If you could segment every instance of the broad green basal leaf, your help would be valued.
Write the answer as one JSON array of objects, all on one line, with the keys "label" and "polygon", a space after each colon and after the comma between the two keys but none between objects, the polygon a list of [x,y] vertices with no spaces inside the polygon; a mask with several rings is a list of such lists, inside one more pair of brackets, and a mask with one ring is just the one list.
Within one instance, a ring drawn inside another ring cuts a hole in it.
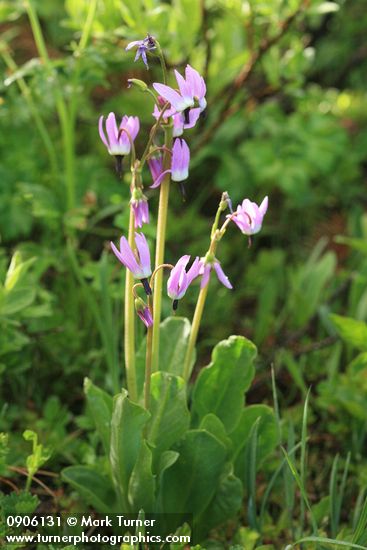
[{"label": "broad green basal leaf", "polygon": [[177,441],[178,441],[189,427],[190,417],[187,406],[186,389],[186,385],[183,379],[168,373],[159,371],[153,374],[151,380],[151,403],[150,407],[151,417],[147,430],[147,435],[149,443],[154,446],[159,454],[164,450],[168,449]]},{"label": "broad green basal leaf", "polygon": [[244,392],[250,387],[254,374],[254,367],[253,363],[256,355],[256,348],[254,344],[242,336],[232,336],[228,339],[221,342],[214,348],[210,365],[201,371],[196,382],[193,393],[193,414],[196,421],[211,413],[215,414],[222,422],[228,432],[234,428],[240,417],[244,403]]},{"label": "broad green basal leaf", "polygon": [[269,407],[265,405],[251,405],[243,409],[240,419],[235,429],[231,432],[230,436],[233,444],[233,460],[235,464],[235,472],[242,480],[245,469],[246,446],[249,440],[252,428],[257,420],[258,421],[257,434],[256,459],[256,463],[259,467],[262,461],[271,453],[278,443],[278,434],[276,422],[273,410]]},{"label": "broad green basal leaf", "polygon": [[84,390],[87,400],[88,407],[93,419],[98,433],[101,439],[107,456],[109,455],[110,449],[111,426],[111,422],[113,406],[113,400],[111,396],[96,386],[87,378],[84,380]]},{"label": "broad green basal leaf", "polygon": [[155,480],[152,471],[152,453],[145,441],[143,441],[140,447],[139,454],[130,478],[129,485],[128,498],[131,509],[134,512],[141,510],[148,512],[154,512]]},{"label": "broad green basal leaf", "polygon": [[194,519],[194,530],[196,537],[200,540],[214,527],[219,526],[235,516],[241,507],[243,496],[243,488],[241,480],[233,474],[231,465],[227,465],[226,471],[222,474],[215,494],[210,504],[203,514],[199,517]]},{"label": "broad green basal leaf", "polygon": [[98,472],[95,467],[79,465],[81,466],[72,466],[65,468],[62,472],[62,478],[79,492],[83,499],[100,513],[106,513],[117,512],[116,496],[113,488],[112,481],[107,477]]},{"label": "broad green basal leaf", "polygon": [[146,410],[129,400],[125,393],[119,395],[114,399],[111,429],[110,462],[114,481],[121,497],[121,503],[129,512],[128,493],[130,477],[138,458],[143,438],[143,430],[150,416]]},{"label": "broad green basal leaf", "polygon": [[163,472],[160,490],[160,502],[163,510],[175,513],[188,513],[196,517],[203,512],[210,502],[214,495],[225,464],[226,449],[215,437],[204,430],[189,430],[176,449],[180,453],[175,463]]}]

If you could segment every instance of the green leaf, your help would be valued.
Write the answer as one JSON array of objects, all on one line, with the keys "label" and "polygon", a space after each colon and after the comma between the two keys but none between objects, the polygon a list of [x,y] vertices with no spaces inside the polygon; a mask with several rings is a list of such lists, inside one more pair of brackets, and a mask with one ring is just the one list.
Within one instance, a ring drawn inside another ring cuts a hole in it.
[{"label": "green leaf", "polygon": [[[161,323],[160,334],[159,359],[159,371],[168,372],[177,376],[182,376],[183,370],[184,360],[191,328],[190,322],[186,318],[178,317],[169,317]],[[143,391],[145,371],[145,347],[146,343],[144,339],[138,351],[136,360],[138,391],[140,396]]]},{"label": "green leaf", "polygon": [[362,351],[367,351],[367,324],[361,321],[356,320],[352,318],[340,316],[341,315],[332,314],[330,317],[340,337],[347,343],[354,347],[355,347]]},{"label": "green leaf", "polygon": [[222,341],[214,348],[210,365],[202,370],[199,375],[193,390],[193,415],[199,420],[209,413],[215,414],[223,423],[227,431],[232,431],[239,419],[244,405],[244,392],[250,387],[254,374],[254,367],[253,362],[256,355],[256,348],[253,343],[241,336],[231,336],[228,340]]},{"label": "green leaf", "polygon": [[35,287],[25,286],[23,287],[17,287],[8,292],[4,293],[3,298],[1,305],[0,311],[1,315],[5,316],[12,315],[16,313],[30,305],[34,301],[36,294]]},{"label": "green leaf", "polygon": [[194,528],[195,536],[200,540],[205,537],[212,528],[219,526],[235,516],[242,506],[243,492],[243,486],[241,480],[234,475],[232,471],[224,472],[220,479],[219,484],[214,497],[210,504],[203,514],[198,518],[194,518]]},{"label": "green leaf", "polygon": [[291,545],[291,547],[297,546],[303,543],[311,542],[314,543],[318,543],[323,545],[325,544],[333,546],[339,546],[348,548],[348,550],[354,549],[361,550],[366,550],[366,547],[351,542],[334,539],[312,536],[311,536],[300,539]]},{"label": "green leaf", "polygon": [[214,436],[203,430],[189,430],[176,449],[180,454],[176,462],[169,468],[165,470],[162,476],[160,501],[162,506],[162,512],[167,510],[179,513],[191,513],[195,517],[202,513],[209,504],[215,493],[225,463],[226,449]]},{"label": "green leaf", "polygon": [[24,440],[32,442],[32,453],[27,457],[26,462],[27,467],[29,476],[32,477],[43,464],[49,459],[51,455],[51,451],[43,446],[43,445],[38,443],[38,437],[37,433],[31,430],[25,430],[23,434]]},{"label": "green leaf", "polygon": [[200,425],[200,429],[206,430],[214,436],[220,441],[222,442],[225,447],[229,450],[232,448],[232,441],[228,436],[225,429],[223,424],[219,418],[210,412],[209,414],[204,417]]},{"label": "green leaf", "polygon": [[72,466],[65,468],[62,472],[62,478],[73,487],[77,490],[85,501],[100,513],[109,513],[117,511],[116,497],[111,480],[106,476],[102,475],[95,467],[78,465],[80,466]]},{"label": "green leaf", "polygon": [[154,512],[155,488],[155,478],[152,472],[152,453],[144,440],[140,447],[139,454],[131,475],[129,483],[128,495],[129,503],[133,512],[140,510],[144,510],[144,512]]},{"label": "green leaf", "polygon": [[6,292],[10,292],[16,285],[20,283],[25,274],[29,268],[34,262],[36,258],[32,258],[27,260],[23,262],[21,254],[18,250],[13,256],[7,272],[5,281],[4,288]]},{"label": "green leaf", "polygon": [[240,419],[235,429],[231,432],[230,436],[233,444],[233,460],[236,465],[236,473],[242,477],[239,473],[244,471],[246,448],[249,440],[252,428],[258,420],[256,458],[258,468],[264,459],[274,450],[278,442],[278,431],[275,416],[273,410],[269,407],[265,405],[251,405],[242,410]]},{"label": "green leaf", "polygon": [[111,422],[113,406],[113,400],[111,396],[96,386],[87,378],[84,380],[84,391],[86,396],[88,407],[95,424],[98,433],[102,441],[105,451],[108,457],[110,450],[111,426]]},{"label": "green leaf", "polygon": [[115,397],[111,425],[111,435],[110,460],[114,482],[121,497],[121,503],[126,510],[129,510],[128,496],[129,480],[139,455],[143,437],[143,430],[150,416],[146,410],[129,400],[125,392]]},{"label": "green leaf", "polygon": [[159,371],[153,374],[151,380],[151,404],[150,406],[151,418],[148,425],[148,440],[150,444],[156,447],[159,454],[163,451],[168,449],[177,441],[178,441],[188,428],[190,420],[190,415],[187,406],[186,389],[186,385],[183,379],[168,373]]}]

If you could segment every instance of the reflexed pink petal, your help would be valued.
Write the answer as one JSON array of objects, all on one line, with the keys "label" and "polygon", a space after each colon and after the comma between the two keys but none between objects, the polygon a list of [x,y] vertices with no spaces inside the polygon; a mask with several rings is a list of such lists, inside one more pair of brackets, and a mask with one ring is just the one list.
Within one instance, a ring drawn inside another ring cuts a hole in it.
[{"label": "reflexed pink petal", "polygon": [[200,267],[200,261],[198,257],[196,257],[192,265],[187,273],[188,285],[190,285],[193,280],[199,275]]},{"label": "reflexed pink petal", "polygon": [[120,253],[124,260],[124,264],[134,275],[140,273],[140,267],[132,250],[127,240],[123,235],[120,239]]},{"label": "reflexed pink petal", "polygon": [[102,141],[107,148],[109,148],[109,145],[104,132],[103,125],[104,117],[102,114],[99,119],[99,134]]},{"label": "reflexed pink petal", "polygon": [[259,207],[259,210],[263,218],[266,213],[268,208],[268,197],[266,196],[263,200]]},{"label": "reflexed pink petal", "polygon": [[177,70],[174,71],[181,95],[186,99],[190,100],[190,102],[194,103],[193,100],[193,91],[191,87]]},{"label": "reflexed pink petal", "polygon": [[166,85],[159,83],[154,83],[153,86],[156,91],[174,107],[178,111],[182,111],[187,107],[186,103],[180,94],[170,87]]},{"label": "reflexed pink petal", "polygon": [[109,142],[111,148],[114,146],[118,145],[117,137],[118,135],[118,131],[116,121],[115,114],[111,112],[108,116],[106,120],[106,129]]},{"label": "reflexed pink petal", "polygon": [[155,188],[159,187],[159,186],[164,178],[168,173],[171,173],[171,170],[167,170],[163,172],[162,172],[150,187],[151,188]]},{"label": "reflexed pink petal", "polygon": [[233,287],[228,278],[225,274],[219,262],[220,261],[215,261],[214,264],[214,268],[216,272],[217,276],[219,280],[223,285],[229,289],[232,289]]},{"label": "reflexed pink petal", "polygon": [[189,122],[184,124],[184,129],[189,129],[193,128],[196,124],[200,116],[200,112],[201,112],[200,108],[194,108],[189,110]]},{"label": "reflexed pink petal", "polygon": [[135,241],[138,252],[139,257],[142,270],[144,273],[144,277],[148,277],[151,273],[150,251],[145,237],[142,233],[135,233]]},{"label": "reflexed pink petal", "polygon": [[200,269],[201,272],[202,270],[202,278],[200,288],[202,289],[208,285],[211,268],[211,265],[209,264],[205,264],[203,268]]}]

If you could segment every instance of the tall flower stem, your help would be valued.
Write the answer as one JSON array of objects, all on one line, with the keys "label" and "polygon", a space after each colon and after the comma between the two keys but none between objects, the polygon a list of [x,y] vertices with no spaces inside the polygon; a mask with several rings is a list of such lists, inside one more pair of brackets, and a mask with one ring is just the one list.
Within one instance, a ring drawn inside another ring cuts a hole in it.
[{"label": "tall flower stem", "polygon": [[[146,366],[145,373],[144,396],[144,405],[147,411],[149,410],[150,402],[150,389],[151,385],[152,363],[152,350],[153,330],[153,326],[149,326],[147,331],[146,344]],[[152,297],[148,296],[148,306],[151,310],[151,298]]]},{"label": "tall flower stem", "polygon": [[[134,279],[132,273],[126,269],[125,290],[124,325],[124,349],[127,387],[131,401],[137,401],[137,388],[135,362],[135,313],[133,289],[134,283]],[[135,229],[133,209],[130,206],[128,241],[131,248],[135,249]]]},{"label": "tall flower stem", "polygon": [[[160,187],[160,192],[158,213],[156,245],[155,268],[164,263],[164,259],[167,219],[170,184],[170,173],[168,173],[163,180]],[[159,351],[160,325],[162,302],[163,274],[163,270],[159,270],[156,275],[155,280],[155,289],[153,301],[153,313],[154,317],[152,340],[152,373],[158,369]],[[172,127],[165,128],[165,142],[164,144],[165,150],[163,158],[163,170],[168,170],[170,167],[171,160],[169,151],[172,149],[173,133]]]},{"label": "tall flower stem", "polygon": [[[189,340],[184,361],[183,377],[187,382],[190,377],[195,347],[201,322],[207,295],[209,285],[209,281],[204,288],[201,288],[195,310],[193,318]],[[210,246],[205,256],[210,256],[215,257],[217,246],[225,232],[230,219],[229,217],[224,223],[220,229],[218,229],[221,213],[227,209],[228,205],[227,199],[229,194],[223,192],[215,217],[214,222],[212,226],[210,238]]]},{"label": "tall flower stem", "polygon": [[193,318],[189,340],[184,362],[183,377],[187,382],[190,377],[193,358],[198,334],[205,304],[209,285],[208,283],[204,288],[201,289],[198,298]]}]

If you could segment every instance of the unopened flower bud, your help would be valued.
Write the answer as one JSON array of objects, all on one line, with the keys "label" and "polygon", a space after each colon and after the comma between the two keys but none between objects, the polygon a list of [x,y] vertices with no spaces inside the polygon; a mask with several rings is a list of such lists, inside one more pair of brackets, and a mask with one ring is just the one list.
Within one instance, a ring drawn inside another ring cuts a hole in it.
[{"label": "unopened flower bud", "polygon": [[136,312],[147,328],[153,325],[153,320],[151,312],[149,308],[145,302],[139,297],[138,296],[135,300],[135,308]]},{"label": "unopened flower bud", "polygon": [[222,195],[219,207],[223,213],[228,207],[231,211],[231,201],[229,196],[227,192],[224,192]]},{"label": "unopened flower bud", "polygon": [[136,86],[140,91],[144,92],[148,89],[148,85],[143,81],[139,79],[131,78],[133,79],[128,79],[129,88],[132,85]]}]

